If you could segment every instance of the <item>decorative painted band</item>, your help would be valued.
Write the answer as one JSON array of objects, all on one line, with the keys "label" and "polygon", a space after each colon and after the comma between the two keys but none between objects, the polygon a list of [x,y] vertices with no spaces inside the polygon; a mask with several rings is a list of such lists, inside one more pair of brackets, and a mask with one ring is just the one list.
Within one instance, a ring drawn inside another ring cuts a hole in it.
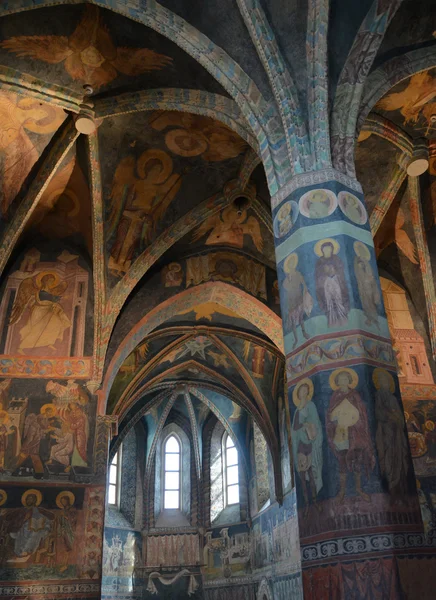
[{"label": "decorative painted band", "polygon": [[401,551],[407,554],[409,549],[418,549],[427,550],[433,553],[436,546],[436,535],[426,536],[422,533],[418,532],[413,532],[409,533],[378,533],[370,535],[364,535],[344,537],[336,539],[330,539],[301,547],[301,552],[304,568],[308,567],[310,563],[322,560],[324,565],[326,560],[332,560],[359,555],[374,553],[389,553]]},{"label": "decorative painted band", "polygon": [[30,378],[65,379],[90,379],[92,368],[92,357],[67,357],[63,358],[41,357],[28,357],[22,356],[0,355],[0,377],[5,378]]},{"label": "decorative painted band", "polygon": [[271,199],[271,205],[272,209],[276,208],[280,202],[281,202],[286,198],[294,191],[300,188],[325,183],[329,181],[336,181],[359,193],[363,193],[360,183],[356,179],[332,168],[315,171],[311,171],[297,175],[282,187],[278,191]]}]

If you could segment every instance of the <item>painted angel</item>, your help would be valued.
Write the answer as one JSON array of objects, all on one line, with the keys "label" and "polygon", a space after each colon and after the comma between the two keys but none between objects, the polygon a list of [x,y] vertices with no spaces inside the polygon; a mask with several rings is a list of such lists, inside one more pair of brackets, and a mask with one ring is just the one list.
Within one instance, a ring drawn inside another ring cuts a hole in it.
[{"label": "painted angel", "polygon": [[39,157],[39,152],[29,137],[27,132],[42,134],[52,133],[57,129],[65,117],[65,113],[60,109],[43,104],[32,98],[20,97],[12,93],[0,92],[0,153],[2,157],[1,212],[4,217],[9,206],[20,190],[31,169]]},{"label": "painted angel", "polygon": [[146,48],[140,48],[116,47],[111,38],[108,29],[101,21],[100,12],[96,6],[86,5],[83,15],[76,28],[70,36],[45,35],[41,36],[15,36],[0,43],[1,47],[6,49],[20,57],[27,57],[40,60],[46,63],[55,64],[64,63],[64,67],[68,74],[74,79],[90,85],[96,89],[111,82],[117,77],[119,72],[125,75],[132,76],[155,70],[159,70],[171,63],[171,58]]},{"label": "painted angel", "polygon": [[376,237],[376,243],[377,255],[378,255],[393,242],[410,261],[414,264],[418,264],[416,248],[408,234],[403,228],[406,220],[403,210],[399,208],[395,219],[385,219],[383,234]]},{"label": "painted angel", "polygon": [[71,324],[70,320],[63,310],[60,301],[67,288],[67,282],[60,279],[55,272],[43,271],[32,277],[24,279],[19,286],[9,321],[9,325],[13,325],[21,320],[25,314],[26,308],[30,307],[30,313],[19,332],[20,340],[18,351],[22,355],[27,350],[32,350],[37,348],[46,347],[56,351],[55,344],[58,340],[62,340],[65,330],[69,328]]},{"label": "painted angel", "polygon": [[261,252],[263,247],[263,240],[259,223],[254,216],[247,217],[247,210],[239,211],[234,206],[230,205],[220,213],[213,215],[204,221],[193,235],[193,241],[198,240],[210,231],[205,243],[208,245],[218,244],[234,246],[242,249],[244,241],[244,235],[248,235],[259,252]]},{"label": "painted angel", "polygon": [[175,197],[181,185],[181,175],[172,173],[173,163],[171,158],[166,152],[156,149],[146,150],[136,161],[134,156],[128,156],[121,161],[115,171],[110,198],[109,231],[109,236],[116,235],[110,252],[109,267],[114,274],[121,275],[127,271],[138,250],[140,252],[152,241],[158,223]]},{"label": "painted angel", "polygon": [[405,119],[405,123],[417,123],[421,115],[422,115],[430,125],[431,116],[434,114],[435,108],[434,102],[436,98],[436,92],[435,79],[427,70],[416,74],[411,77],[406,88],[399,92],[394,92],[389,94],[378,102],[377,107],[386,111],[394,111],[399,110]]}]

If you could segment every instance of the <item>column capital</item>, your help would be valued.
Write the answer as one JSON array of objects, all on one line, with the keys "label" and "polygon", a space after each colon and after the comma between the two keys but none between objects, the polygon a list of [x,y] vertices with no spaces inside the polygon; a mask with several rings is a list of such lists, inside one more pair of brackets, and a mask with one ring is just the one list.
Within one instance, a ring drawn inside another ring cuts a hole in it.
[{"label": "column capital", "polygon": [[362,193],[362,188],[360,184],[356,179],[345,174],[333,168],[329,168],[321,170],[310,171],[296,175],[289,182],[279,189],[277,193],[272,196],[271,200],[272,210],[293,192],[300,188],[308,186],[314,186],[318,184],[323,184],[330,181],[336,181],[359,193]]}]

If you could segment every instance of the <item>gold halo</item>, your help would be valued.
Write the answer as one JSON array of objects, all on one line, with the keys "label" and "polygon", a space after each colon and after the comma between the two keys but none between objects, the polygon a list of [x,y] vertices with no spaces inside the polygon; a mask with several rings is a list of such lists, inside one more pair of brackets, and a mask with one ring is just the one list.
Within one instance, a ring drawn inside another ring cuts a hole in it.
[{"label": "gold halo", "polygon": [[[18,100],[17,104],[17,108],[22,111],[28,111],[28,118],[25,120],[24,127],[28,130],[34,133],[43,134],[51,133],[57,130],[66,118],[66,113],[59,107],[52,106],[45,103],[41,105],[38,101],[32,98],[25,97]],[[45,116],[36,120],[34,117],[35,110],[39,110],[45,112]]]},{"label": "gold halo", "polygon": [[433,431],[435,428],[435,424],[432,420],[428,420],[425,422],[425,426],[428,431]]},{"label": "gold halo", "polygon": [[23,506],[26,506],[26,500],[29,495],[35,495],[37,499],[36,503],[36,507],[40,505],[42,501],[42,494],[39,490],[33,489],[29,489],[24,492],[22,496],[21,501]]},{"label": "gold halo", "polygon": [[330,199],[328,192],[324,189],[316,189],[311,192],[311,195],[307,196],[307,201],[314,202],[325,202]]},{"label": "gold halo", "polygon": [[392,394],[395,390],[395,383],[393,378],[391,374],[386,369],[379,367],[374,370],[372,377],[375,386],[377,390],[380,389],[381,386],[379,378],[380,378],[380,375],[387,375],[389,380],[389,388]]},{"label": "gold halo", "polygon": [[314,387],[313,383],[310,378],[305,378],[298,383],[294,389],[292,394],[293,402],[296,407],[298,407],[300,403],[300,399],[298,397],[298,392],[301,386],[306,384],[309,388],[309,393],[308,402],[312,399],[314,391]]},{"label": "gold halo", "polygon": [[371,257],[370,251],[368,247],[364,243],[359,241],[355,241],[353,246],[356,254],[358,256],[364,260],[369,261]]},{"label": "gold halo", "polygon": [[[177,155],[187,157],[198,156],[204,153],[208,147],[208,143],[206,137],[201,132],[184,129],[172,129],[165,135],[165,142],[168,148]],[[192,148],[184,148],[180,146],[177,140],[178,137],[190,137],[198,143]]]},{"label": "gold halo", "polygon": [[315,254],[320,257],[322,256],[322,252],[321,249],[324,244],[328,243],[332,244],[333,248],[333,254],[338,254],[340,247],[339,243],[334,239],[332,238],[326,238],[321,240],[320,240],[315,244],[314,249]]},{"label": "gold halo", "polygon": [[291,203],[290,202],[286,202],[279,210],[277,214],[278,219],[279,218],[283,218],[290,214],[292,209]]},{"label": "gold halo", "polygon": [[156,184],[164,183],[172,172],[173,166],[173,162],[170,156],[165,151],[156,149],[149,149],[142,153],[137,162],[137,172],[141,179],[145,179],[145,167],[148,162],[154,159],[160,161],[162,166],[161,172],[157,175],[153,177],[153,181],[149,183]]},{"label": "gold halo", "polygon": [[285,260],[283,264],[283,269],[286,274],[290,273],[292,267],[295,269],[298,264],[298,257],[297,253],[291,253]]},{"label": "gold halo", "polygon": [[173,263],[169,263],[168,268],[170,270],[177,272],[181,271],[182,268],[180,264],[176,262],[171,262]]},{"label": "gold halo", "polygon": [[336,380],[337,377],[340,373],[345,372],[349,374],[351,379],[349,386],[352,390],[357,386],[359,379],[357,373],[353,369],[344,367],[335,370],[331,374],[329,378],[329,384],[332,390],[337,390],[339,386],[337,385]]},{"label": "gold halo", "polygon": [[70,500],[70,504],[72,507],[75,501],[75,497],[74,494],[70,491],[62,491],[57,495],[56,500],[56,504],[60,509],[64,508],[60,501],[64,497],[68,497]]},{"label": "gold halo", "polygon": [[0,419],[2,418],[6,418],[8,421],[9,417],[9,416],[6,410],[0,410]]},{"label": "gold halo", "polygon": [[6,491],[2,489],[0,489],[0,506],[2,506],[7,500],[7,496],[8,498]]},{"label": "gold halo", "polygon": [[58,273],[54,271],[41,271],[36,277],[36,282],[38,287],[40,288],[41,284],[42,278],[47,275],[51,275],[55,278],[55,282],[53,283],[49,289],[53,289],[54,288],[58,285],[60,281],[60,277]]},{"label": "gold halo", "polygon": [[406,420],[410,418],[410,414],[406,411],[404,411],[404,416]]},{"label": "gold halo", "polygon": [[40,414],[45,415],[45,412],[46,414],[48,408],[49,408],[53,409],[55,413],[57,413],[57,409],[55,405],[51,403],[46,403],[48,404],[43,405],[40,410]]}]

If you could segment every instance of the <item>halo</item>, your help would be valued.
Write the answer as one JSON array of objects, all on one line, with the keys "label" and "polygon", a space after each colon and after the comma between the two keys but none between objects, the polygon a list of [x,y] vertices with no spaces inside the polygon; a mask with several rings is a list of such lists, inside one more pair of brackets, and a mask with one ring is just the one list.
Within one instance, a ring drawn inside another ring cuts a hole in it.
[{"label": "halo", "polygon": [[[172,129],[165,135],[165,142],[168,148],[177,155],[187,157],[198,156],[204,153],[208,147],[208,143],[206,138],[201,132],[184,129]],[[177,139],[178,137],[189,138],[196,142],[190,147],[186,147],[181,146]]]},{"label": "halo", "polygon": [[433,421],[429,420],[428,419],[425,423],[425,426],[428,431],[433,431],[435,428],[435,423]]},{"label": "halo", "polygon": [[298,396],[298,392],[302,385],[307,385],[309,388],[309,400],[311,400],[313,396],[314,391],[314,387],[313,383],[310,378],[305,378],[298,383],[294,389],[292,395],[294,405],[298,408],[299,404],[300,404],[300,400]]},{"label": "halo", "polygon": [[68,497],[70,501],[70,505],[72,506],[75,502],[75,498],[74,494],[70,491],[62,491],[57,495],[56,500],[56,505],[61,509],[65,508],[64,507],[61,503],[61,499],[64,497]]},{"label": "halo", "polygon": [[[299,199],[299,206],[300,212],[306,217],[312,219],[321,219],[330,216],[336,209],[338,202],[336,195],[330,190],[320,188],[322,189],[313,189],[307,192]],[[314,216],[309,213],[308,204],[309,202],[320,203],[328,203],[328,208],[326,214],[322,216]]]},{"label": "halo", "polygon": [[0,410],[0,419],[3,418],[5,418],[5,420],[8,420],[9,418],[8,412],[5,410]]},{"label": "halo", "polygon": [[377,390],[381,388],[380,379],[380,375],[385,376],[387,376],[389,380],[389,388],[392,394],[393,393],[395,392],[395,383],[393,378],[391,374],[386,369],[379,367],[377,367],[374,371],[372,377],[375,386]]},{"label": "halo", "polygon": [[410,418],[410,414],[406,411],[404,411],[404,416],[406,420]]},{"label": "halo", "polygon": [[279,210],[277,214],[278,217],[279,215],[281,219],[282,218],[290,214],[292,209],[290,202],[285,202],[281,208]]},{"label": "halo", "polygon": [[0,506],[1,506],[6,503],[8,497],[6,491],[2,489],[0,489]]},{"label": "halo", "polygon": [[57,206],[56,205],[61,196],[66,196],[72,201],[73,205],[72,209],[67,213],[67,217],[73,217],[78,215],[80,211],[80,202],[78,196],[70,188],[64,187],[66,188],[59,188],[55,190],[50,194],[48,198],[48,202],[51,202],[53,199],[53,206]]},{"label": "halo", "polygon": [[371,257],[370,251],[368,247],[362,242],[358,241],[355,241],[353,246],[354,248],[355,254],[364,260],[369,261]]},{"label": "halo", "polygon": [[55,413],[57,413],[57,409],[55,405],[51,403],[47,403],[42,406],[40,410],[40,414],[45,415],[46,412],[48,408],[49,408],[53,409]]},{"label": "halo", "polygon": [[334,239],[332,238],[326,238],[321,240],[320,240],[315,244],[314,249],[315,254],[320,257],[322,256],[322,251],[321,249],[324,244],[328,243],[332,244],[333,248],[333,254],[338,254],[340,247],[339,243]]},{"label": "halo", "polygon": [[[343,214],[349,219],[353,222],[359,225],[365,224],[367,220],[367,213],[364,205],[360,199],[352,193],[345,191],[341,191],[338,195],[339,206]],[[351,217],[346,208],[345,206],[345,202],[348,198],[352,198],[360,209],[360,216],[356,219],[354,213]]]},{"label": "halo", "polygon": [[[55,132],[66,118],[66,113],[60,107],[56,107],[44,103],[42,104],[37,100],[33,98],[28,98],[20,98],[17,103],[17,108],[23,111],[28,111],[28,117],[24,123],[24,127],[29,131],[40,134],[45,134]],[[39,109],[45,112],[45,116],[36,120],[34,117],[34,111]]]},{"label": "halo", "polygon": [[42,494],[39,490],[33,489],[27,489],[23,494],[21,500],[23,506],[26,506],[26,500],[29,495],[35,495],[37,499],[36,503],[36,507],[40,505],[42,501]]},{"label": "halo", "polygon": [[337,385],[336,380],[337,376],[341,373],[345,372],[350,375],[351,381],[349,386],[352,390],[357,386],[359,379],[357,373],[353,369],[344,367],[335,370],[331,374],[329,378],[329,384],[332,390],[337,390],[339,386]]},{"label": "halo", "polygon": [[173,263],[169,263],[168,268],[170,270],[174,270],[172,271],[178,272],[182,270],[182,268],[180,264],[176,262],[171,262]]},{"label": "halo", "polygon": [[286,274],[290,273],[292,267],[295,269],[298,264],[298,257],[297,253],[292,253],[285,259],[283,265],[283,269]]},{"label": "halo", "polygon": [[162,163],[162,171],[157,175],[155,175],[150,183],[155,184],[159,184],[165,182],[171,173],[173,168],[173,162],[170,156],[165,151],[157,149],[149,149],[142,153],[137,162],[137,172],[141,179],[145,179],[145,167],[148,162],[154,159]]},{"label": "halo", "polygon": [[41,282],[43,277],[47,275],[51,275],[55,278],[55,282],[51,285],[50,289],[52,289],[58,285],[60,281],[60,277],[58,273],[54,271],[41,271],[36,277],[36,283],[39,289],[41,286]]}]

